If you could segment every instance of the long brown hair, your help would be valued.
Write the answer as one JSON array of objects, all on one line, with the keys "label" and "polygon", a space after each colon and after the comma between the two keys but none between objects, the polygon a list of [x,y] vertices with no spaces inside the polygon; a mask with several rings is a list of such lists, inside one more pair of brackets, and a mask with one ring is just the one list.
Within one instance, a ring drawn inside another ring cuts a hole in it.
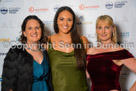
[{"label": "long brown hair", "polygon": [[63,6],[59,8],[56,13],[54,19],[54,30],[56,34],[57,32],[58,34],[59,30],[57,23],[57,19],[60,13],[65,10],[69,11],[72,15],[73,17],[73,24],[71,30],[70,29],[72,42],[73,43],[76,45],[79,45],[80,43],[81,47],[79,47],[79,46],[74,48],[74,54],[76,58],[77,64],[77,68],[81,69],[85,69],[86,63],[86,54],[85,49],[83,43],[83,42],[80,37],[82,37],[78,34],[77,30],[76,21],[76,17],[74,12],[71,8],[66,6]]}]

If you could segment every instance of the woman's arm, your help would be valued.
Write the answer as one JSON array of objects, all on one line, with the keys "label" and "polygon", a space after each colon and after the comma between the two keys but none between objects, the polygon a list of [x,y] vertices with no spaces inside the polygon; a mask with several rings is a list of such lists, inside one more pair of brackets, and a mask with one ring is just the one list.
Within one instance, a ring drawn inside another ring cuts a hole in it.
[{"label": "woman's arm", "polygon": [[84,47],[86,51],[86,54],[89,48],[88,43],[89,45],[88,40],[85,36],[81,36],[82,42],[83,40]]},{"label": "woman's arm", "polygon": [[[127,58],[129,59],[125,59],[121,60],[122,63],[132,71],[135,73],[136,73],[136,59],[134,58]],[[136,81],[129,90],[130,91],[136,91]]]},{"label": "woman's arm", "polygon": [[2,77],[2,83],[1,88],[2,86],[1,91],[14,91],[16,83],[17,73],[16,65],[17,63],[16,58],[17,60],[17,52],[15,52],[15,49],[10,49],[6,56],[4,60],[3,68]]},{"label": "woman's arm", "polygon": [[134,58],[127,58],[129,59],[125,59],[121,60],[123,64],[127,67],[132,71],[135,73],[136,73],[136,59]]},{"label": "woman's arm", "polygon": [[136,91],[136,80],[135,82],[129,90],[130,91]]},{"label": "woman's arm", "polygon": [[[89,91],[91,90],[91,81],[90,76],[86,68],[86,74],[87,80],[87,84],[89,88]],[[88,65],[88,60],[86,64]]]}]

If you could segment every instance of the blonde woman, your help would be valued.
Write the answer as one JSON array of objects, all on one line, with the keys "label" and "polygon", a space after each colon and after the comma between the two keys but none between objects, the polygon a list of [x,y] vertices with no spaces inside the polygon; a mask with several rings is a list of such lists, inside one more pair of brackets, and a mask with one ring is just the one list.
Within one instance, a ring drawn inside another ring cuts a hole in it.
[{"label": "blonde woman", "polygon": [[96,25],[96,29],[98,45],[96,47],[92,48],[89,49],[87,53],[87,67],[88,75],[87,73],[88,78],[90,77],[92,83],[91,90],[92,91],[121,91],[119,80],[119,77],[122,66],[124,65],[134,72],[136,73],[136,59],[134,59],[133,55],[128,51],[127,50],[120,47],[119,46],[117,43],[116,31],[116,27],[114,23],[113,24],[113,20],[110,16],[106,15],[102,15],[97,18]]}]

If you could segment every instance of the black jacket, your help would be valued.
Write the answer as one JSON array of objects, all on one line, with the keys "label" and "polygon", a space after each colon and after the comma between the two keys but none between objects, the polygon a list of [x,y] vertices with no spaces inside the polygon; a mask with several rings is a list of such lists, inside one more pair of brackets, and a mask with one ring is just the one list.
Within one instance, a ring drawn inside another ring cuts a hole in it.
[{"label": "black jacket", "polygon": [[[4,60],[3,68],[2,79],[1,91],[9,91],[9,89],[12,89],[14,91],[32,91],[33,75],[33,60],[34,60],[32,56],[24,49],[23,50],[23,45],[18,45],[20,46],[12,46],[6,56]],[[49,80],[48,78],[47,82],[49,89],[49,91],[53,91],[53,89],[51,79],[51,72],[49,67]],[[49,60],[48,55],[46,50],[44,50],[43,53],[45,54],[46,58],[48,61],[49,63]]]}]

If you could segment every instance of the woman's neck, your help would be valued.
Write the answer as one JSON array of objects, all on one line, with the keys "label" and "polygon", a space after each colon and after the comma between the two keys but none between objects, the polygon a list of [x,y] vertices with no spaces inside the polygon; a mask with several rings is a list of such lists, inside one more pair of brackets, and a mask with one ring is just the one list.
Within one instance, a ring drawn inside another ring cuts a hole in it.
[{"label": "woman's neck", "polygon": [[58,33],[57,35],[59,39],[60,40],[61,40],[65,42],[71,42],[71,34],[69,33],[70,34],[66,34]]},{"label": "woman's neck", "polygon": [[26,43],[26,48],[32,50],[39,50],[40,48],[40,44],[38,43]]},{"label": "woman's neck", "polygon": [[112,41],[107,41],[105,42],[101,42],[97,45],[100,47],[106,49],[115,47],[113,46],[116,44]]}]

